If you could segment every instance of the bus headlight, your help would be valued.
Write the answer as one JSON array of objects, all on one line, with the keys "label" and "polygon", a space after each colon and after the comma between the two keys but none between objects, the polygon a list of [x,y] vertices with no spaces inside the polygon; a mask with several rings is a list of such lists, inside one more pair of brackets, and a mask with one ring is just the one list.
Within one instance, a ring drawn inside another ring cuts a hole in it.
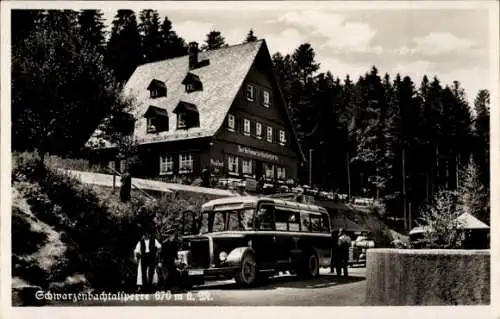
[{"label": "bus headlight", "polygon": [[219,260],[223,262],[224,261],[227,259],[227,253],[223,251],[221,252],[220,252],[219,256]]}]

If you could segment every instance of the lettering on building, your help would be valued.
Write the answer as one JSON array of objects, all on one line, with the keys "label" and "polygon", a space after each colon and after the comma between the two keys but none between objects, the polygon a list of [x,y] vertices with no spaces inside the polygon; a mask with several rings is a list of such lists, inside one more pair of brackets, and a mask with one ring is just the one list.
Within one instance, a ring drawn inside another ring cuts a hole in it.
[{"label": "lettering on building", "polygon": [[277,161],[279,160],[279,156],[266,152],[252,149],[247,147],[242,146],[238,146],[238,152],[250,155],[264,159],[270,160],[273,161]]}]

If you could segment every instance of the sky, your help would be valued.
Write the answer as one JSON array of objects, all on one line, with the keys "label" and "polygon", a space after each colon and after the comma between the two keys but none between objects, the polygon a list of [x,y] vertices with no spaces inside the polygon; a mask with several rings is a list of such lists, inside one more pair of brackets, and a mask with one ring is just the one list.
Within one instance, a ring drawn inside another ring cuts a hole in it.
[{"label": "sky", "polygon": [[[334,2],[327,6],[301,5],[293,5],[283,2],[276,6],[255,5],[244,8],[234,3],[230,6],[220,4],[209,7],[180,4],[170,8],[156,7],[162,19],[166,16],[172,21],[173,29],[188,42],[195,41],[202,43],[210,30],[219,30],[230,45],[241,43],[250,29],[254,30],[256,37],[265,39],[272,55],[278,51],[283,54],[292,53],[301,43],[310,42],[316,53],[316,59],[320,64],[320,72],[331,71],[335,77],[344,78],[348,73],[354,81],[375,65],[381,74],[388,73],[393,77],[398,73],[402,75],[409,75],[418,87],[425,73],[431,78],[435,76],[444,84],[452,84],[455,79],[462,84],[471,103],[480,89],[490,89],[489,49],[489,21],[488,8],[469,8],[463,9],[451,7],[430,9],[421,7],[411,8],[345,8],[338,6]],[[106,8],[104,12],[107,23],[112,21],[116,8]],[[142,8],[134,8],[137,14]]]}]

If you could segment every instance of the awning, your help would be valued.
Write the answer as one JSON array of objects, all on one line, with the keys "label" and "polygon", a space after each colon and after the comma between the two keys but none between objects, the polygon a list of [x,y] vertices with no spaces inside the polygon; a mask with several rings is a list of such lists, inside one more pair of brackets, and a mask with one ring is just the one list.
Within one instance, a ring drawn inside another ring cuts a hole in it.
[{"label": "awning", "polygon": [[490,227],[484,223],[479,220],[475,217],[469,213],[464,213],[461,215],[456,219],[459,223],[459,224],[458,228],[463,229],[471,229],[469,230],[478,229],[489,229]]},{"label": "awning", "polygon": [[193,112],[198,113],[197,106],[194,104],[188,102],[180,101],[179,103],[173,111],[174,113],[185,112]]},{"label": "awning", "polygon": [[155,116],[168,117],[168,113],[165,109],[150,105],[144,115],[145,118],[147,118]]}]

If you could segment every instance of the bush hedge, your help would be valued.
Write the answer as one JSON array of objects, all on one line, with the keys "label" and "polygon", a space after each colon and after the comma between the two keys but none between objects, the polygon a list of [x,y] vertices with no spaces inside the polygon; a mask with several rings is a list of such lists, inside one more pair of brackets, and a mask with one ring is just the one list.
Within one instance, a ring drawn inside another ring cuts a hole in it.
[{"label": "bush hedge", "polygon": [[455,250],[433,249],[411,250],[389,249],[370,249],[367,254],[367,280],[366,305],[383,305],[387,306],[404,305],[484,305],[490,303],[490,254],[488,250]]},{"label": "bush hedge", "polygon": [[[179,222],[180,213],[190,206],[196,211],[209,197],[173,194],[153,201],[137,194],[127,203],[121,203],[117,195],[110,192],[97,191],[89,186],[81,184],[78,180],[67,174],[51,168],[38,161],[36,157],[25,155],[17,158],[12,174],[13,185],[26,200],[35,216],[59,232],[61,239],[67,247],[65,254],[50,273],[40,273],[40,278],[36,279],[37,284],[45,287],[51,283],[62,282],[74,274],[84,274],[90,285],[94,290],[117,291],[126,291],[134,289],[136,265],[133,259],[132,250],[142,234],[142,226],[149,221],[153,221],[160,239],[162,238],[166,229]],[[12,263],[20,277],[25,277],[26,272],[38,274],[33,269],[34,265],[23,263],[18,258]],[[26,231],[26,225],[14,216],[13,235]],[[16,247],[20,252],[36,249],[37,245],[26,247]],[[31,275],[28,281],[33,281]]]}]

